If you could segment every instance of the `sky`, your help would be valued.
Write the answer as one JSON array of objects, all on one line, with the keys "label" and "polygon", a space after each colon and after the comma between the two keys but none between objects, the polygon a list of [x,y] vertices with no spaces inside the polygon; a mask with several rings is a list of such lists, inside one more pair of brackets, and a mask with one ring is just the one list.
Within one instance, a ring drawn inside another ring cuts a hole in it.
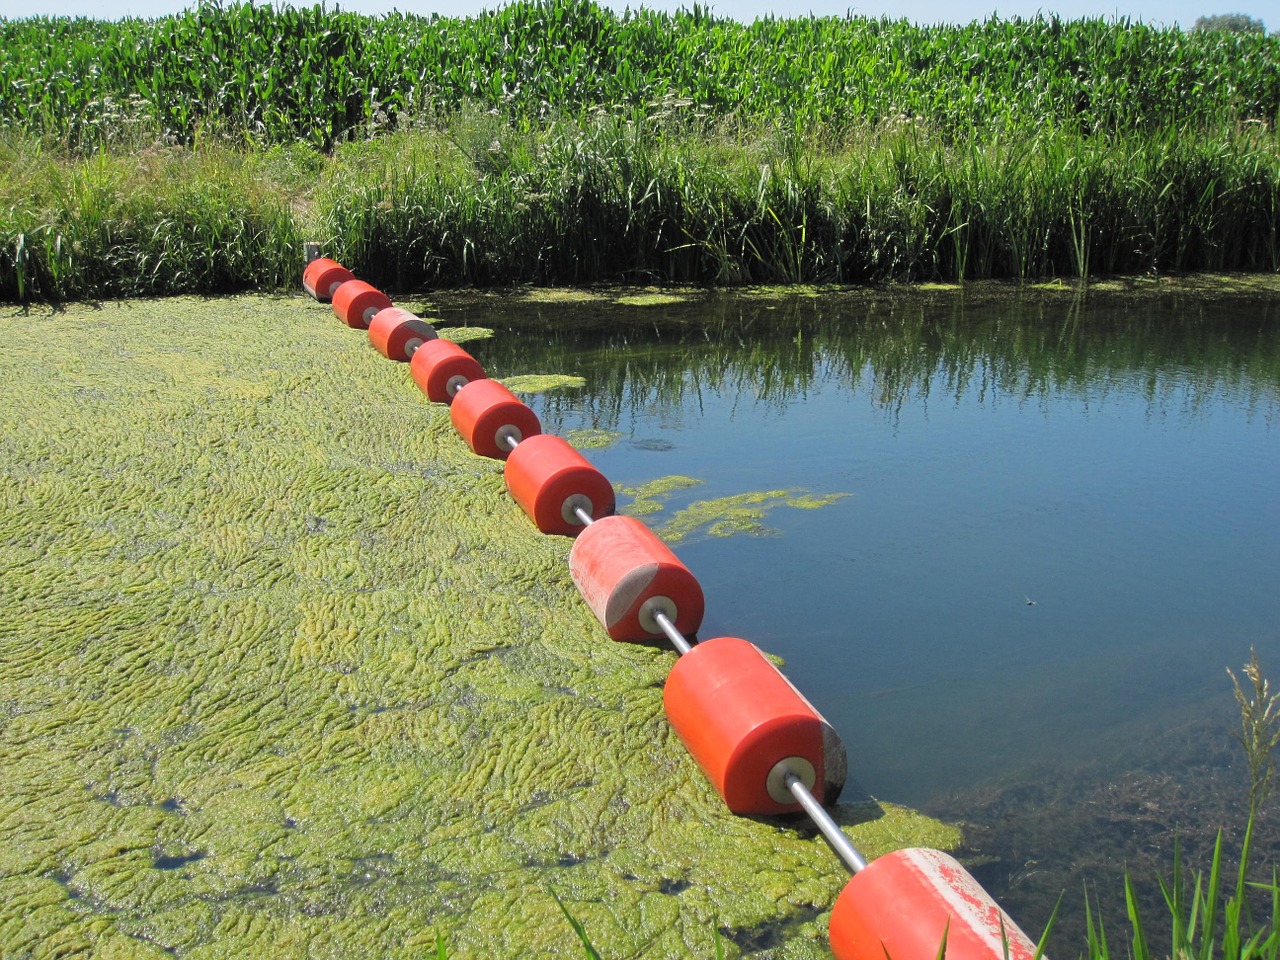
[{"label": "sky", "polygon": [[[1275,0],[855,0],[799,0],[790,4],[782,0],[747,0],[716,2],[707,3],[714,13],[748,22],[765,15],[791,16],[807,14],[844,16],[848,11],[856,15],[901,17],[920,23],[965,22],[988,19],[991,15],[1033,17],[1039,12],[1054,13],[1067,20],[1084,17],[1127,18],[1154,24],[1190,26],[1202,15],[1240,12],[1263,21],[1271,32],[1280,29],[1280,13]],[[37,14],[118,19],[126,16],[155,17],[176,13],[192,5],[193,0],[0,0],[0,17],[16,19]],[[501,5],[499,0],[327,0],[326,7],[369,14],[388,13],[394,8],[407,13],[465,16]],[[605,0],[604,5],[621,11],[629,6],[668,10],[692,6],[692,0],[635,0],[620,2]]]}]

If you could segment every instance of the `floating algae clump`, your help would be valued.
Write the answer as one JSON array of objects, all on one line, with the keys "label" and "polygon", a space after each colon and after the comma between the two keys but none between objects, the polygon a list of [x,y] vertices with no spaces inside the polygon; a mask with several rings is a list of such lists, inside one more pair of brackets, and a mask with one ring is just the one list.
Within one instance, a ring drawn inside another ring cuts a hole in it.
[{"label": "floating algae clump", "polygon": [[[713,928],[727,930],[727,954],[751,953],[750,931],[781,930],[771,957],[824,956],[823,918],[846,878],[831,852],[800,823],[730,816],[664,721],[660,688],[674,655],[656,646],[609,643],[574,589],[566,568],[569,540],[539,535],[504,491],[501,463],[472,456],[452,432],[447,408],[426,402],[403,366],[386,362],[320,305],[299,297],[111,303],[44,314],[0,313],[0,567],[0,924],[0,956],[422,958],[442,936],[451,957],[574,956],[582,949],[551,895],[553,890],[610,956],[714,956]],[[835,814],[869,853],[949,835],[892,807],[840,806]]]},{"label": "floating algae clump", "polygon": [[611,298],[606,292],[576,288],[532,288],[521,293],[521,299],[527,303],[538,304],[593,303],[605,303],[610,302]]},{"label": "floating algae clump", "polygon": [[558,389],[579,389],[585,386],[586,381],[582,376],[564,375],[527,374],[503,378],[499,381],[514,393],[522,393],[529,394],[547,392]]},{"label": "floating algae clump", "polygon": [[704,481],[680,475],[669,475],[634,487],[618,484],[616,488],[617,492],[633,499],[620,512],[632,516],[640,517],[661,511],[665,509],[664,501],[674,492],[700,485]]},{"label": "floating algae clump", "polygon": [[[697,501],[673,513],[669,520],[654,529],[664,540],[672,543],[680,541],[701,530],[710,536],[725,537],[741,533],[757,536],[773,536],[777,531],[763,522],[772,510],[784,506],[801,509],[814,509],[830,505],[848,495],[844,494],[815,495],[799,490],[775,490],[742,493],[718,498]],[[618,485],[618,492],[634,499],[620,511],[632,516],[644,516],[664,511],[666,499],[674,492],[699,485],[702,481],[678,475],[671,475],[634,487]]]},{"label": "floating algae clump", "polygon": [[686,302],[690,298],[686,295],[675,294],[668,292],[649,291],[644,293],[620,296],[615,301],[618,305],[639,307],[664,306]]},{"label": "floating algae clump", "polygon": [[772,536],[777,531],[763,522],[770,511],[783,506],[805,509],[813,509],[833,503],[847,495],[837,494],[818,496],[795,490],[776,490],[745,493],[695,502],[673,514],[667,522],[655,529],[664,540],[672,543],[680,541],[703,529],[710,536],[725,537],[740,533],[758,536]]},{"label": "floating algae clump", "polygon": [[599,429],[579,429],[566,432],[564,438],[577,449],[605,449],[614,445],[625,435],[620,431]]},{"label": "floating algae clump", "polygon": [[474,341],[493,338],[495,332],[491,329],[482,327],[458,326],[459,327],[438,328],[439,337],[450,340],[458,345]]}]

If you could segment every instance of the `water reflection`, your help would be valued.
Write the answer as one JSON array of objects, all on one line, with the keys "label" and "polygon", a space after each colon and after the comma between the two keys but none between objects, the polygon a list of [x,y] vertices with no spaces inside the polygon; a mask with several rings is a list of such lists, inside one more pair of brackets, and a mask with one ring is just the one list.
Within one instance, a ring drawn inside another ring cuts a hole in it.
[{"label": "water reflection", "polygon": [[[486,343],[484,355],[502,375],[538,371],[568,372],[588,377],[585,395],[550,397],[544,406],[553,423],[562,412],[590,416],[593,428],[611,429],[640,412],[658,410],[671,417],[694,411],[707,393],[732,394],[754,405],[778,408],[803,400],[820,384],[867,390],[869,398],[892,419],[908,404],[940,400],[957,401],[973,390],[980,403],[995,395],[1028,400],[1065,394],[1084,400],[1104,400],[1117,384],[1136,384],[1152,415],[1194,413],[1226,391],[1245,405],[1247,415],[1258,405],[1274,401],[1280,378],[1280,305],[1273,303],[1092,307],[1085,301],[1063,304],[1008,302],[968,306],[959,295],[944,303],[888,300],[843,305],[837,297],[790,297],[763,304],[719,294],[684,305],[656,308],[643,324],[625,311],[614,319],[563,307],[485,316],[476,322],[516,322],[522,332]],[[628,325],[609,334],[574,332],[578,327],[612,319]]]}]

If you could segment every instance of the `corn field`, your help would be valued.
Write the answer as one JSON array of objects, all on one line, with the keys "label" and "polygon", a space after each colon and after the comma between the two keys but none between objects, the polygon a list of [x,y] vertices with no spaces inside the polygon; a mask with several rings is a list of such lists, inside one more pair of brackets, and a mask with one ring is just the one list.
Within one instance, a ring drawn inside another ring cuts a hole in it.
[{"label": "corn field", "polygon": [[617,15],[588,0],[524,0],[468,19],[393,14],[369,17],[333,10],[206,2],[177,17],[116,22],[40,17],[0,22],[0,122],[81,148],[141,122],[184,144],[209,127],[267,143],[302,141],[328,150],[336,141],[477,103],[519,120],[582,116],[598,109],[644,108],[657,102],[688,104],[695,115],[839,134],[856,125],[921,117],[941,131],[1003,131],[1048,126],[1092,133],[1255,121],[1272,125],[1280,112],[1280,37],[1212,31],[1190,33],[1122,21],[994,20],[962,26],[914,26],[905,21],[859,18],[761,19],[747,26],[699,8],[671,14],[641,9]]}]

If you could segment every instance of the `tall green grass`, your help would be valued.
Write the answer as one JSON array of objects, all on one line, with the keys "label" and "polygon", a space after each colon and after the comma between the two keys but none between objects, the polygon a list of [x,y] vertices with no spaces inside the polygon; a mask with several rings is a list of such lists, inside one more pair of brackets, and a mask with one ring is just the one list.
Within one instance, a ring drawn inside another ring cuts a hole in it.
[{"label": "tall green grass", "polygon": [[382,147],[380,170],[335,168],[335,179],[320,201],[320,230],[345,257],[390,284],[576,283],[609,280],[656,280],[703,283],[768,282],[848,282],[1088,275],[1092,273],[1276,269],[1280,170],[1272,136],[1202,135],[1172,130],[1158,137],[1095,138],[1075,134],[1011,135],[957,143],[916,124],[868,131],[829,151],[771,141],[730,148],[714,139],[649,136],[637,122],[606,118],[583,125],[560,123],[534,137],[494,130],[441,159],[413,137]]},{"label": "tall green grass", "polygon": [[1253,127],[1208,133],[1185,129],[1102,137],[1052,130],[959,140],[921,123],[889,124],[851,134],[838,144],[776,131],[731,139],[708,133],[671,134],[660,119],[610,114],[521,128],[474,108],[437,127],[345,144],[328,158],[303,145],[247,150],[212,137],[194,146],[100,151],[87,159],[16,137],[0,142],[0,299],[15,300],[223,291],[295,284],[301,238],[315,239],[365,279],[398,291],[425,286],[666,282],[706,284],[1020,279],[1182,271],[1274,271],[1280,268],[1280,152],[1276,135]]},{"label": "tall green grass", "polygon": [[87,159],[47,153],[36,141],[0,139],[0,300],[21,301],[158,295],[191,292],[214,293],[253,288],[276,288],[295,283],[302,244],[285,179],[267,180],[260,175],[261,159],[220,147],[194,150],[159,148],[136,154],[112,155],[101,153]]}]

